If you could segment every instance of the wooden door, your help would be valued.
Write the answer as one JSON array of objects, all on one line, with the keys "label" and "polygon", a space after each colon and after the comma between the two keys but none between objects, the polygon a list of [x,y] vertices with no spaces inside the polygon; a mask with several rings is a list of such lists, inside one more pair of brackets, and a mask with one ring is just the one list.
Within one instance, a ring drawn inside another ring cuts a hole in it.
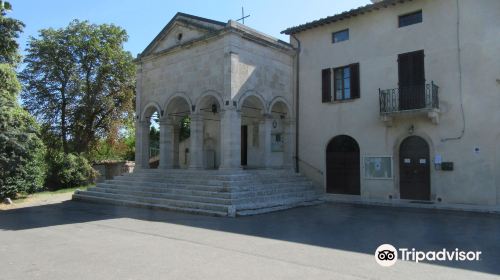
[{"label": "wooden door", "polygon": [[241,164],[242,166],[246,166],[247,164],[247,157],[248,139],[248,126],[244,125],[245,126],[241,126]]},{"label": "wooden door", "polygon": [[326,157],[326,191],[329,193],[359,195],[360,193],[360,153],[358,143],[352,138],[346,135],[342,135],[333,138],[327,146]]},{"label": "wooden door", "polygon": [[399,87],[399,110],[405,110],[425,108],[425,81],[424,58],[424,52],[423,50],[417,51],[398,55],[398,65]]},{"label": "wooden door", "polygon": [[426,141],[420,137],[416,136],[410,136],[403,141],[400,147],[399,161],[400,183],[400,199],[423,200],[430,200],[430,162],[429,147]]}]

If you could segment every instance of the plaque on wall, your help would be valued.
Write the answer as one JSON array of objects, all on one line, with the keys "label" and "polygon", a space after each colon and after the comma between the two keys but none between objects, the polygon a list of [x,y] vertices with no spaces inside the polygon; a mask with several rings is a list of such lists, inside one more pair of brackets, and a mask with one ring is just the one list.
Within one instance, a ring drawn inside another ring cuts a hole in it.
[{"label": "plaque on wall", "polygon": [[272,134],[271,135],[271,151],[274,152],[283,152],[284,150],[284,143],[283,134],[279,133],[274,133]]}]

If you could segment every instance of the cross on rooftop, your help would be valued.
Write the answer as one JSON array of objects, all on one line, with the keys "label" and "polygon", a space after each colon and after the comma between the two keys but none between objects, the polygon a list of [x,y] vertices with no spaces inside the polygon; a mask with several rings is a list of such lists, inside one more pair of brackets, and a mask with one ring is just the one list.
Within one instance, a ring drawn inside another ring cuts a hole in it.
[{"label": "cross on rooftop", "polygon": [[245,24],[245,18],[251,17],[249,16],[251,15],[246,15],[246,17],[244,13],[244,9],[242,6],[242,17],[236,20],[237,21],[242,21],[242,24]]}]

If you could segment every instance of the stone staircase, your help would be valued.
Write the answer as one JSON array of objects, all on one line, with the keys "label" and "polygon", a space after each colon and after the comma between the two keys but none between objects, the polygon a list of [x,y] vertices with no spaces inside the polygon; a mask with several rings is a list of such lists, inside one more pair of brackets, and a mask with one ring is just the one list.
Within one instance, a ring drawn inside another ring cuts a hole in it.
[{"label": "stone staircase", "polygon": [[73,196],[73,200],[78,200],[109,203],[123,205],[162,209],[219,216],[252,215],[301,206],[319,203],[319,195],[315,190],[311,181],[299,174],[286,170],[239,170],[235,171],[211,170],[189,170],[173,169],[169,170],[145,169],[121,176],[117,176],[112,180],[108,180],[84,191],[77,191]]}]

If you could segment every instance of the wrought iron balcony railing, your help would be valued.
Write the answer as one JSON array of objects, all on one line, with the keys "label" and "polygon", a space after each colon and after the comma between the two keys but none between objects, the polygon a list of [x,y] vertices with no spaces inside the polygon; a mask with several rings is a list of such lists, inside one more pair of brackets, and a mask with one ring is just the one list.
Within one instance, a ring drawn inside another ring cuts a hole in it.
[{"label": "wrought iron balcony railing", "polygon": [[432,82],[430,84],[426,84],[402,87],[393,89],[379,90],[380,111],[381,115],[385,115],[398,112],[423,110],[428,111],[435,109],[439,109],[439,102],[438,93],[439,87]]}]

